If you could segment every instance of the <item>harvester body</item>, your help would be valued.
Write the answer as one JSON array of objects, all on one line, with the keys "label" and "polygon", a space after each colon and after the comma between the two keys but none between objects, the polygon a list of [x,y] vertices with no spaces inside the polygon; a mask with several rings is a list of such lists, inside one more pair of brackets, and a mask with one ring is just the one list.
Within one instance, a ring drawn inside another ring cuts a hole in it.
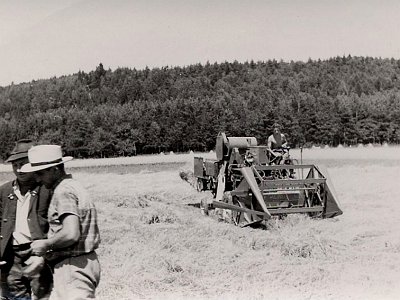
[{"label": "harvester body", "polygon": [[304,213],[313,217],[326,218],[332,217],[342,214],[335,192],[326,170],[323,170],[312,164],[295,164],[288,153],[276,164],[271,150],[266,146],[258,146],[256,138],[252,137],[226,137],[225,133],[220,133],[217,138],[216,145],[216,159],[205,159],[201,157],[194,157],[194,174],[199,191],[211,190],[214,197],[213,201],[206,201],[200,204],[205,213],[214,208],[223,210],[236,225],[245,226],[261,222],[275,216],[282,216],[295,213]]}]

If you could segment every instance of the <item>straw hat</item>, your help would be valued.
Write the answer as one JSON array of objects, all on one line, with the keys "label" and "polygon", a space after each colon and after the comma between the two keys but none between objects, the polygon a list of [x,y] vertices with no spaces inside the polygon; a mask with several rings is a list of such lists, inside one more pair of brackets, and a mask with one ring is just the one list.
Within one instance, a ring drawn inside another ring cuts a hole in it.
[{"label": "straw hat", "polygon": [[28,139],[22,139],[18,141],[17,141],[14,148],[11,152],[10,155],[6,161],[7,162],[12,162],[19,159],[23,158],[28,157],[28,150],[34,146],[32,140]]},{"label": "straw hat", "polygon": [[55,145],[39,145],[33,147],[29,149],[28,154],[29,163],[21,167],[21,172],[33,172],[49,168],[69,161],[74,158],[70,156],[63,157],[62,154],[61,146]]}]

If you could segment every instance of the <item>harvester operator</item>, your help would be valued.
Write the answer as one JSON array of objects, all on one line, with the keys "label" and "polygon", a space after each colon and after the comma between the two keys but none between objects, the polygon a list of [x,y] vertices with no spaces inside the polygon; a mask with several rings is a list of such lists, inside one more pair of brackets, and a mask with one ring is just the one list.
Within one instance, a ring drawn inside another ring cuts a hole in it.
[{"label": "harvester operator", "polygon": [[283,149],[287,148],[288,147],[287,142],[285,135],[281,132],[281,127],[279,124],[275,123],[273,126],[273,133],[269,136],[267,141],[267,145],[270,151],[269,151],[271,155],[271,159],[275,164],[279,164],[282,158],[283,154]]}]

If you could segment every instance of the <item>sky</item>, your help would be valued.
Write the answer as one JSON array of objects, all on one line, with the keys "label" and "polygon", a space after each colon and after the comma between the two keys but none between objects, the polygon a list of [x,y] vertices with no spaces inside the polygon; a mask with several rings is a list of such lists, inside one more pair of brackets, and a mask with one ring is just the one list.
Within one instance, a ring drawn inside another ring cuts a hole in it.
[{"label": "sky", "polygon": [[325,59],[337,56],[350,55],[400,59],[400,38],[397,31],[400,27],[400,0],[365,0],[361,1],[343,0],[154,0],[0,0],[0,86],[72,74],[80,71],[91,72],[101,62],[106,69],[114,70],[119,67],[142,69],[146,67],[181,66],[206,62],[263,61],[270,59],[289,61],[306,61],[310,59]]}]

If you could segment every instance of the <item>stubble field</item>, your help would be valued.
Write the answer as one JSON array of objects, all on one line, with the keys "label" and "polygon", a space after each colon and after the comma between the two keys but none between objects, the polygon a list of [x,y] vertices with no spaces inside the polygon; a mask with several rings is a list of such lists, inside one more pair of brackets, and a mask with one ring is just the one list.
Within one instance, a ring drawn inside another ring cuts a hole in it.
[{"label": "stubble field", "polygon": [[[98,210],[102,242],[98,252],[102,266],[102,277],[97,295],[100,300],[126,299],[398,299],[400,290],[400,211],[398,190],[400,169],[400,148],[381,148],[341,149],[321,149],[303,150],[303,161],[326,165],[336,190],[344,214],[334,219],[316,220],[300,215],[292,215],[283,220],[269,221],[267,230],[236,227],[202,215],[197,207],[203,197],[212,197],[209,193],[199,193],[179,176],[179,172],[192,170],[193,154],[180,155],[148,156],[109,160],[74,161],[66,165],[68,170],[89,189]],[[8,170],[9,166],[1,166],[0,182],[12,177]],[[300,160],[300,151],[293,150],[292,155]],[[202,155],[212,157],[212,152]]]}]

